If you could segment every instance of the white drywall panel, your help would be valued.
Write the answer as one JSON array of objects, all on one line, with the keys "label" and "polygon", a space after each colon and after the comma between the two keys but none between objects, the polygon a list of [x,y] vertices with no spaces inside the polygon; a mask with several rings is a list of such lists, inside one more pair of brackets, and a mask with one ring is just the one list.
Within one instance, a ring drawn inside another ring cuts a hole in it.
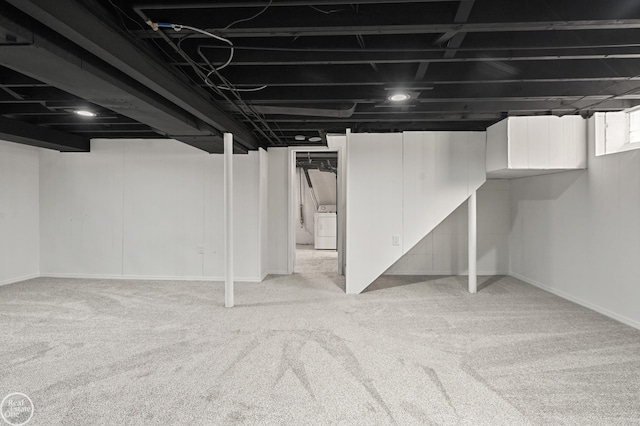
[{"label": "white drywall panel", "polygon": [[468,165],[467,169],[468,177],[468,195],[477,190],[485,183],[487,178],[486,167],[486,156],[487,136],[486,132],[465,132],[468,139],[468,150],[467,157]]},{"label": "white drywall panel", "polygon": [[259,210],[260,214],[259,218],[260,222],[260,268],[259,266],[261,280],[265,278],[268,273],[269,249],[268,232],[269,228],[268,219],[268,156],[267,151],[261,148],[259,151],[259,165],[260,169],[259,186],[260,195],[259,198]]},{"label": "white drywall panel", "polygon": [[551,119],[556,117],[539,116],[535,117],[526,117],[528,132],[526,141],[527,150],[528,167],[546,169],[550,167],[549,148],[551,136],[550,129],[550,121],[560,121]]},{"label": "white drywall panel", "polygon": [[491,171],[504,169],[508,167],[508,120],[502,120],[487,128],[486,135],[486,170]]},{"label": "white drywall panel", "polygon": [[[559,171],[586,167],[586,122],[581,116],[534,116],[532,117],[510,117],[490,127],[487,131],[487,170],[492,177],[504,177],[499,174],[507,169],[523,170],[522,176],[529,174],[526,170],[544,170],[555,169]],[[503,156],[506,150],[508,160],[506,168],[500,166],[504,164]],[[504,132],[506,126],[506,140]]]},{"label": "white drywall panel", "polygon": [[510,244],[511,252],[510,269],[512,275],[634,326],[640,328],[640,289],[637,268],[640,253],[640,153],[633,151],[596,157],[594,143],[595,136],[594,119],[589,119],[589,170],[517,179],[511,182],[511,223]]},{"label": "white drywall panel", "polygon": [[260,221],[259,190],[260,169],[258,151],[251,151],[245,155],[234,155],[233,159],[234,189],[234,275],[236,281],[257,280],[261,279],[259,268],[260,250],[260,232],[259,225]]},{"label": "white drywall panel", "polygon": [[[443,275],[466,274],[468,261],[467,254],[467,207],[465,202],[456,209],[443,221],[385,272],[390,275]],[[478,274],[483,275],[508,274],[509,262],[508,244],[510,227],[509,196],[509,180],[488,180],[477,191],[477,209],[478,231],[477,238]]]},{"label": "white drywall panel", "polygon": [[[560,169],[564,167],[568,160],[569,156],[574,157],[573,153],[569,152],[568,144],[565,143],[565,138],[569,136],[571,130],[570,125],[573,123],[565,120],[550,120],[548,123],[549,128],[548,161],[548,169]],[[586,143],[583,144],[586,148]]]},{"label": "white drywall panel", "polygon": [[[347,261],[346,270],[346,291],[351,294],[359,293],[402,255],[402,181],[403,177],[402,166],[403,157],[402,152],[403,138],[402,134],[350,134],[347,140],[348,159],[347,174],[347,225],[346,248]],[[394,235],[398,237],[398,245],[393,244]]]},{"label": "white drywall panel", "polygon": [[123,143],[106,140],[91,140],[91,153],[62,153],[50,150],[41,150],[40,188],[41,234],[41,274],[46,275],[60,274],[79,275],[96,275],[113,276],[122,274],[123,244],[124,149]]},{"label": "white drywall panel", "polygon": [[346,268],[345,264],[346,260],[346,196],[347,189],[346,184],[346,170],[347,160],[346,135],[327,135],[327,144],[330,149],[335,149],[339,152],[338,165],[338,182],[337,207],[338,235],[337,239],[338,251],[338,273],[344,275]]},{"label": "white drywall panel", "polygon": [[207,156],[195,148],[170,140],[143,140],[125,144],[124,181],[123,276],[202,276],[204,256],[200,249],[204,244],[204,181]]},{"label": "white drywall panel", "polygon": [[508,123],[508,164],[509,168],[520,169],[526,169],[529,167],[528,156],[528,122],[525,117],[515,117],[507,119]]},{"label": "white drywall panel", "polygon": [[404,132],[403,167],[403,253],[406,253],[428,233],[432,230],[463,202],[467,199],[471,192],[481,186],[485,180],[485,141],[484,134],[479,132]]},{"label": "white drywall panel", "polygon": [[268,148],[269,163],[268,172],[268,218],[269,228],[268,232],[269,250],[269,273],[278,274],[288,274],[288,262],[289,210],[289,180],[288,176],[289,170],[289,148]]},{"label": "white drywall panel", "polygon": [[[209,154],[174,140],[93,140],[91,153],[75,154],[41,151],[41,262],[43,275],[71,276],[194,279],[222,279],[224,274],[223,219],[223,156]],[[241,256],[236,256],[236,275],[239,280],[260,280],[260,178],[261,168],[258,151],[247,155],[238,155],[235,161],[236,188],[234,201],[242,213],[235,219],[236,247]]]},{"label": "white drywall panel", "polygon": [[14,282],[38,276],[40,255],[39,240],[39,149],[9,142],[0,141],[0,285]]},{"label": "white drywall panel", "polygon": [[[360,292],[421,240],[468,198],[469,194],[485,182],[485,138],[483,133],[465,132],[407,132],[401,135],[393,134],[360,134],[348,135],[347,224],[347,292],[352,293]],[[457,242],[452,249],[450,236],[433,235],[439,244],[447,245],[447,250],[435,252],[430,266],[439,269],[459,268],[447,253],[464,245]],[[410,268],[412,259],[422,266],[428,265],[413,257],[402,261],[399,269]],[[394,246],[394,234],[398,244]]]},{"label": "white drywall panel", "polygon": [[442,207],[439,207],[440,201],[438,197],[439,190],[436,186],[437,182],[436,175],[439,171],[436,158],[436,146],[439,145],[439,150],[444,151],[443,140],[437,141],[437,132],[404,132],[403,137],[403,204],[402,208],[404,241],[403,248],[403,253],[405,253],[424,237],[426,233],[444,219],[449,213],[439,218]]},{"label": "white drywall panel", "polygon": [[203,238],[204,244],[203,275],[207,277],[219,277],[220,280],[224,279],[225,267],[225,259],[224,252],[225,248],[224,227],[224,154],[215,154],[213,155],[208,155],[204,167],[204,216],[205,220],[203,226],[204,237]]}]

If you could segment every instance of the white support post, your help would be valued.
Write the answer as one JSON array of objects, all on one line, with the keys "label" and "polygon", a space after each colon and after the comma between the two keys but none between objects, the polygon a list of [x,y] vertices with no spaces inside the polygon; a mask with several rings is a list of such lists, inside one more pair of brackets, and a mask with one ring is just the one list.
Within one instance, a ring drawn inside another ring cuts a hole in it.
[{"label": "white support post", "polygon": [[233,254],[233,135],[230,133],[224,133],[224,218],[225,240],[225,307],[229,308],[234,306],[234,282],[233,267],[234,263]]},{"label": "white support post", "polygon": [[477,237],[477,220],[476,191],[474,191],[468,199],[468,291],[471,293],[477,293],[477,255],[476,251]]}]

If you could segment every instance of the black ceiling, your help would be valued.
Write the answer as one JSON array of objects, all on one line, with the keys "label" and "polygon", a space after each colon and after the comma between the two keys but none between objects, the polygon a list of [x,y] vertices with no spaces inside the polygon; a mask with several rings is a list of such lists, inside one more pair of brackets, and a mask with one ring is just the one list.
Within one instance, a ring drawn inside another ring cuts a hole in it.
[{"label": "black ceiling", "polygon": [[[636,0],[466,0],[396,1],[286,0],[256,1],[0,0],[0,137],[12,140],[65,150],[84,150],[86,138],[173,137],[210,152],[221,152],[221,133],[234,132],[237,152],[263,147],[322,144],[307,139],[345,131],[480,130],[509,115],[556,114],[589,114],[595,111],[619,110],[640,104],[640,3]],[[393,104],[387,96],[402,90],[410,95],[410,100]],[[98,117],[84,118],[72,112],[82,108],[94,110]]]}]

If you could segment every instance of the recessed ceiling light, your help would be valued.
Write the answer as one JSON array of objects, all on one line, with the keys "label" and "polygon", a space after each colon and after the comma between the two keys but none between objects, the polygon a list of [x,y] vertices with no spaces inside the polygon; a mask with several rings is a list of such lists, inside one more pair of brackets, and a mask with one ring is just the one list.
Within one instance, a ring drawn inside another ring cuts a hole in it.
[{"label": "recessed ceiling light", "polygon": [[310,142],[318,142],[322,141],[322,138],[320,137],[311,137],[307,140]]},{"label": "recessed ceiling light", "polygon": [[303,135],[295,135],[295,140],[298,141],[302,141],[306,140],[306,137]]},{"label": "recessed ceiling light", "polygon": [[91,111],[87,110],[74,110],[74,113],[81,116],[88,117],[93,117],[97,116],[97,114]]},{"label": "recessed ceiling light", "polygon": [[394,93],[388,97],[388,100],[394,102],[401,102],[410,99],[410,95],[406,93]]}]

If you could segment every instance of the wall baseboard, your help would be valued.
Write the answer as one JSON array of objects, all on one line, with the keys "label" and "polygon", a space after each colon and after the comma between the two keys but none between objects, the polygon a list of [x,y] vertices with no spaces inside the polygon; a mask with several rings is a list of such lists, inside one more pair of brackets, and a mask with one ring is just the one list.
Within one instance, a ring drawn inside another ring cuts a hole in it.
[{"label": "wall baseboard", "polygon": [[0,282],[0,286],[11,284],[18,282],[36,278],[40,277],[40,274],[31,274],[27,275],[4,280]]},{"label": "wall baseboard", "polygon": [[[169,281],[211,281],[224,282],[225,278],[223,277],[197,276],[157,276],[135,275],[122,275],[100,274],[79,274],[57,273],[44,273],[39,276],[45,277],[58,278],[71,278],[94,279],[134,280],[146,280]],[[259,277],[236,277],[233,282],[263,282]]]},{"label": "wall baseboard", "polygon": [[[464,276],[468,276],[468,272],[461,273],[448,271],[414,271],[410,272],[387,272],[382,275],[398,276],[409,275],[441,276],[451,276],[455,275]],[[477,271],[477,276],[509,275],[509,272],[492,271]]]},{"label": "wall baseboard", "polygon": [[269,271],[267,275],[289,275],[288,271],[286,270],[271,270],[273,271]]},{"label": "wall baseboard", "polygon": [[616,313],[592,303],[586,301],[582,299],[538,282],[535,280],[528,278],[516,273],[511,272],[509,275],[531,285],[570,301],[587,308],[627,325],[640,330],[640,322]]}]

